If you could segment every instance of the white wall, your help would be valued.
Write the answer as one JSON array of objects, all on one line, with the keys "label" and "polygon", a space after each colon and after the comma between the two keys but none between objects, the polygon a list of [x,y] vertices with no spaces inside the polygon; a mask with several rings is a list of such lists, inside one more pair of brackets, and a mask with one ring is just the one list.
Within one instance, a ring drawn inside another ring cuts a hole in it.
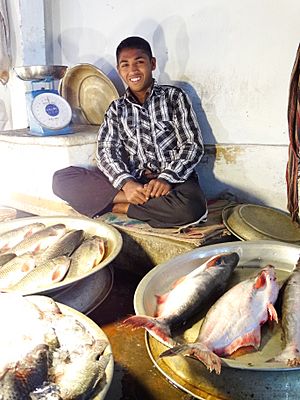
[{"label": "white wall", "polygon": [[200,120],[206,143],[243,143],[284,144],[288,143],[287,121],[286,117],[289,79],[300,37],[300,0],[188,0],[184,2],[177,0],[154,0],[150,2],[111,0],[107,1],[91,0],[66,0],[56,1],[46,0],[46,10],[51,10],[52,18],[46,18],[46,29],[50,32],[53,62],[71,65],[81,62],[89,62],[103,69],[120,88],[120,84],[115,69],[115,48],[122,39],[130,35],[141,35],[150,41],[158,61],[156,76],[163,83],[175,82],[185,88],[192,98]]}]

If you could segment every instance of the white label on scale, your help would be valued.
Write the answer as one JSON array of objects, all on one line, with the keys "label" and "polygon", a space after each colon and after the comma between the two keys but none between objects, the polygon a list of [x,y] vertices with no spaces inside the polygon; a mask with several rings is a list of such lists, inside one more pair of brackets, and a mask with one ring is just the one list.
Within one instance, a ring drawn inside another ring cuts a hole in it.
[{"label": "white label on scale", "polygon": [[65,127],[70,123],[72,116],[72,111],[70,106],[64,98],[57,94],[49,92],[45,92],[37,95],[33,100],[31,105],[31,109],[34,117],[41,126],[50,129],[61,129]]}]

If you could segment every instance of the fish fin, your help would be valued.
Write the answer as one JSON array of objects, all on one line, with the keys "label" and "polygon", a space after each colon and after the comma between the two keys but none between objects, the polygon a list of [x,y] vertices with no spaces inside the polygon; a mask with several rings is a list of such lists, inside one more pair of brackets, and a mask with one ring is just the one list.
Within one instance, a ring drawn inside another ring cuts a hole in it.
[{"label": "fish fin", "polygon": [[274,304],[270,303],[267,306],[267,307],[269,318],[270,321],[275,320],[278,324],[278,318],[276,310],[273,305]]},{"label": "fish fin", "polygon": [[223,355],[229,355],[233,353],[237,350],[242,347],[246,347],[248,346],[253,347],[257,350],[259,348],[261,340],[261,329],[259,325],[258,327],[249,332],[242,336],[236,339],[228,346],[227,346],[221,350],[220,350],[216,353],[220,353]]},{"label": "fish fin", "polygon": [[267,362],[280,362],[285,364],[290,367],[299,367],[300,363],[300,349],[299,349],[295,346],[291,344],[291,345],[287,346],[280,354],[266,361]]},{"label": "fish fin", "polygon": [[154,317],[159,317],[163,312],[163,310],[164,306],[163,306],[166,301],[168,297],[170,292],[168,292],[162,295],[156,295],[157,305],[154,315]]},{"label": "fish fin", "polygon": [[166,293],[162,295],[155,295],[156,299],[157,305],[161,305],[161,304],[165,303],[166,300],[169,294],[169,292]]},{"label": "fish fin", "polygon": [[255,279],[254,287],[255,289],[259,289],[265,286],[266,282],[266,275],[265,271],[262,271],[259,276]]},{"label": "fish fin", "polygon": [[156,318],[140,315],[135,315],[125,319],[122,323],[123,326],[131,327],[133,329],[144,328],[148,330],[151,334],[161,341],[161,340],[165,343],[173,343],[173,342],[170,336],[170,331],[168,326]]},{"label": "fish fin", "polygon": [[203,363],[207,368],[210,372],[215,371],[219,375],[221,371],[221,361],[220,357],[213,352],[206,346],[203,344],[197,342],[192,344],[179,345],[167,350],[160,354],[159,358],[174,356],[178,355],[187,356],[191,356],[197,359]]},{"label": "fish fin", "polygon": [[63,264],[64,263],[57,265],[57,266],[53,272],[51,277],[51,281],[52,283],[56,283],[62,281],[66,275],[69,269],[70,263],[68,264]]}]

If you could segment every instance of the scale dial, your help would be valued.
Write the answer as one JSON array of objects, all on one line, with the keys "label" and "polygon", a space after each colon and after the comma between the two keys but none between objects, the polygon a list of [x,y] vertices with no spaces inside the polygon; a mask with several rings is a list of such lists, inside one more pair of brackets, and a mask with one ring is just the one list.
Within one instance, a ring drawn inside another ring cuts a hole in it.
[{"label": "scale dial", "polygon": [[37,122],[44,128],[55,130],[61,129],[67,126],[71,122],[72,116],[72,111],[70,106],[66,100],[58,94],[49,92],[45,92],[37,95],[32,101],[31,108],[32,113]]}]

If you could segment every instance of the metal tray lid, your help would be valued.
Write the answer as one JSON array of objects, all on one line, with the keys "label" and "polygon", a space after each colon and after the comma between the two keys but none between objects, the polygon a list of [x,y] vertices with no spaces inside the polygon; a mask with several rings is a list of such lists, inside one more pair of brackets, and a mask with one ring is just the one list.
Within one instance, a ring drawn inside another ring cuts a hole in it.
[{"label": "metal tray lid", "polygon": [[69,68],[59,83],[59,92],[69,103],[73,111],[74,111],[78,114],[80,110],[82,115],[82,119],[93,125],[100,125],[103,121],[105,112],[112,101],[118,98],[119,94],[116,88],[112,82],[100,69],[93,65],[86,63],[81,63]]},{"label": "metal tray lid", "polygon": [[300,241],[300,228],[297,224],[293,222],[289,214],[277,209],[269,207],[252,204],[240,204],[229,208],[223,212],[223,219],[226,226],[234,235],[243,240],[268,239],[277,240],[287,242],[296,243]]}]

